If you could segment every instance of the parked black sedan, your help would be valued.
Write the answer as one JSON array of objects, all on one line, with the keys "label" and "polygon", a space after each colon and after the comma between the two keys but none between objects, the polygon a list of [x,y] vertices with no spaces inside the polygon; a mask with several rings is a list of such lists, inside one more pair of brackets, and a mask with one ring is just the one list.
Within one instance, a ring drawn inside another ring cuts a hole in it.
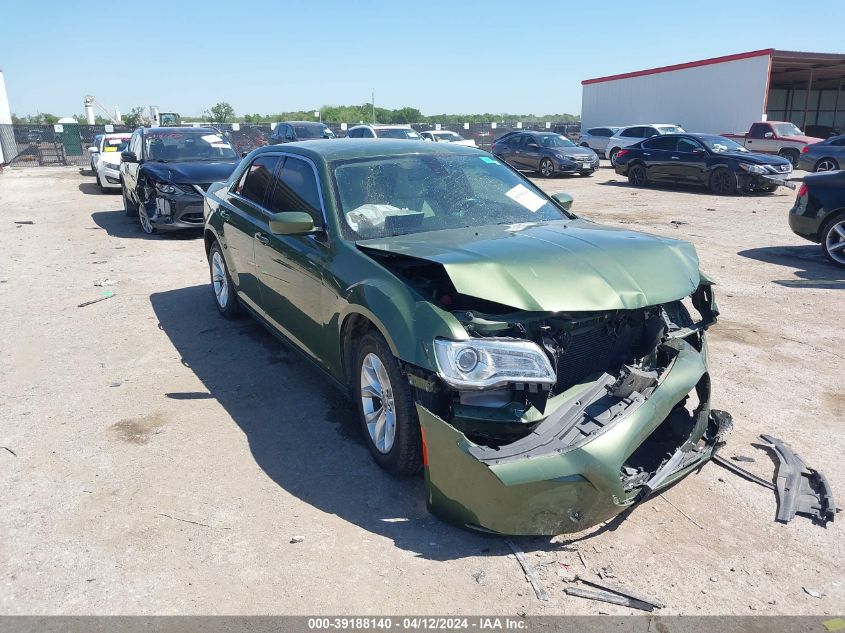
[{"label": "parked black sedan", "polygon": [[226,180],[240,162],[240,157],[226,138],[215,128],[158,127],[138,129],[133,133],[126,150],[121,153],[120,178],[126,216],[138,217],[143,231],[149,235],[157,230],[202,229],[204,221],[203,210],[203,193],[212,182]]},{"label": "parked black sedan", "polygon": [[559,134],[548,132],[524,131],[526,132],[509,132],[498,139],[492,144],[491,152],[518,170],[538,171],[544,178],[563,173],[590,175],[599,167],[599,157],[592,149],[581,147]]},{"label": "parked black sedan", "polygon": [[793,232],[810,241],[820,244],[825,255],[832,263],[845,267],[845,171],[833,171],[835,172],[812,174],[806,176],[800,188],[794,205],[789,213],[789,224]]},{"label": "parked black sedan", "polygon": [[615,168],[617,173],[626,177],[633,186],[646,186],[652,183],[694,184],[709,187],[712,192],[721,195],[728,195],[740,192],[749,193],[754,191],[773,192],[779,186],[795,187],[786,180],[792,172],[792,165],[787,159],[777,156],[752,153],[737,143],[724,137],[714,135],[686,133],[654,136],[617,152]]}]

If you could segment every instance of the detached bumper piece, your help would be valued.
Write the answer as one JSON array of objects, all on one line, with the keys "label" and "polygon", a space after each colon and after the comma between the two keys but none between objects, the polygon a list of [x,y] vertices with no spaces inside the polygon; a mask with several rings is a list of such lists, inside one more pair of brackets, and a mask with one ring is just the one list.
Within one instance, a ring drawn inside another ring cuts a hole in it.
[{"label": "detached bumper piece", "polygon": [[199,194],[188,194],[180,193],[173,195],[159,193],[146,203],[147,212],[151,222],[157,229],[166,230],[200,229],[204,226],[203,199]]},{"label": "detached bumper piece", "polygon": [[833,520],[837,511],[829,483],[822,473],[807,466],[788,444],[781,440],[768,435],[760,435],[761,439],[771,445],[778,459],[776,486],[778,505],[776,520],[783,523],[789,523],[798,513],[807,516],[820,525],[824,525]]}]

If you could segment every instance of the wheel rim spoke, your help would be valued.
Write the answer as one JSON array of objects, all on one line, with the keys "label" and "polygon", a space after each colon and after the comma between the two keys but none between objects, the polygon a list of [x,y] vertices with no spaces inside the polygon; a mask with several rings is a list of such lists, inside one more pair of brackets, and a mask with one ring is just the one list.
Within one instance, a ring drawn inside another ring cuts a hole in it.
[{"label": "wheel rim spoke", "polygon": [[372,353],[366,355],[361,365],[360,376],[360,395],[365,424],[372,442],[378,451],[386,454],[390,451],[394,443],[396,423],[395,416],[395,405],[388,372],[381,360],[376,354]]}]

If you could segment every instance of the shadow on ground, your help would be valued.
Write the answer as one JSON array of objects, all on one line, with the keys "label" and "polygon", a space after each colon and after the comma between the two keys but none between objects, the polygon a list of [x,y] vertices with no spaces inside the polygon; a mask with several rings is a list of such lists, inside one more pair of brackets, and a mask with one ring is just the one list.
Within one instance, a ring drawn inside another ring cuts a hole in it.
[{"label": "shadow on ground", "polygon": [[126,216],[125,211],[121,208],[113,211],[98,211],[91,214],[92,219],[98,227],[103,228],[111,237],[145,239],[196,239],[202,236],[202,230],[196,229],[162,232],[158,232],[152,235],[147,235],[141,230],[138,218]]},{"label": "shadow on ground", "polygon": [[[391,539],[396,546],[431,560],[451,560],[469,556],[505,554],[510,551],[500,538],[483,536],[443,523],[426,511],[423,477],[397,478],[386,474],[372,461],[360,430],[355,407],[316,369],[250,318],[231,321],[221,318],[213,304],[209,286],[201,285],[152,294],[151,302],[161,330],[167,334],[182,359],[245,434],[255,461],[278,486],[325,513],[333,514],[368,531]],[[519,542],[524,549],[553,549],[547,538],[520,538]],[[169,398],[190,399],[201,396],[190,394],[167,394]]]},{"label": "shadow on ground", "polygon": [[740,251],[738,255],[759,261],[786,267],[793,270],[794,278],[780,279],[773,279],[773,283],[788,287],[824,289],[845,289],[845,268],[839,267],[828,261],[821,251],[820,246],[812,244],[797,246],[764,247]]},{"label": "shadow on ground", "polygon": [[634,191],[665,191],[680,194],[715,197],[731,199],[744,198],[752,198],[767,197],[781,195],[792,195],[789,191],[783,193],[784,190],[778,190],[771,192],[738,193],[732,196],[718,196],[702,185],[691,184],[689,185],[677,185],[666,183],[650,183],[644,187],[636,187],[630,184],[624,177],[620,176],[620,180],[614,179],[598,183],[598,185],[624,188]]},{"label": "shadow on ground", "polygon": [[81,193],[88,195],[112,195],[112,192],[120,193],[120,190],[108,190],[102,191],[99,187],[95,182],[83,182],[78,185],[78,188]]}]

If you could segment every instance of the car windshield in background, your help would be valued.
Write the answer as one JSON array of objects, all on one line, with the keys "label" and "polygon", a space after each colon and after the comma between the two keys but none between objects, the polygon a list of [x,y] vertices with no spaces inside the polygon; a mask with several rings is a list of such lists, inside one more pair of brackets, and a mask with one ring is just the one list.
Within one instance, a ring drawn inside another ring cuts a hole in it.
[{"label": "car windshield in background", "polygon": [[334,135],[326,126],[314,125],[294,125],[293,127],[297,138],[304,139],[319,139],[330,136],[333,137]]},{"label": "car windshield in background", "polygon": [[564,137],[558,134],[547,134],[539,137],[540,145],[543,147],[553,148],[560,147],[576,147],[575,143]]},{"label": "car windshield in background", "polygon": [[410,129],[403,129],[385,129],[377,130],[376,133],[379,138],[404,139],[418,140],[421,138],[418,133]]},{"label": "car windshield in background", "polygon": [[664,134],[683,133],[684,131],[681,127],[675,126],[658,126],[657,128],[660,133]]},{"label": "car windshield in background", "polygon": [[779,124],[772,124],[775,134],[780,137],[787,136],[803,136],[803,133],[798,127],[791,123],[781,123]]},{"label": "car windshield in background", "polygon": [[128,146],[129,137],[124,138],[105,138],[103,145],[103,152],[121,152],[126,150]]},{"label": "car windshield in background", "polygon": [[221,135],[217,133],[154,132],[145,135],[146,149],[146,154],[149,160],[162,162],[185,161],[204,161],[227,160],[238,158],[237,154],[228,141]]},{"label": "car windshield in background", "polygon": [[332,171],[340,203],[341,221],[345,237],[357,240],[439,230],[500,224],[514,224],[516,230],[527,223],[545,222],[568,219],[567,215],[551,202],[532,184],[491,156],[435,155],[409,155],[332,163]]},{"label": "car windshield in background", "polygon": [[445,141],[453,142],[457,141],[464,140],[462,136],[454,132],[448,131],[444,132],[434,132],[433,134],[437,139]]},{"label": "car windshield in background", "polygon": [[732,140],[724,137],[716,136],[702,136],[698,139],[703,142],[710,150],[716,153],[724,153],[749,152],[746,148]]}]

